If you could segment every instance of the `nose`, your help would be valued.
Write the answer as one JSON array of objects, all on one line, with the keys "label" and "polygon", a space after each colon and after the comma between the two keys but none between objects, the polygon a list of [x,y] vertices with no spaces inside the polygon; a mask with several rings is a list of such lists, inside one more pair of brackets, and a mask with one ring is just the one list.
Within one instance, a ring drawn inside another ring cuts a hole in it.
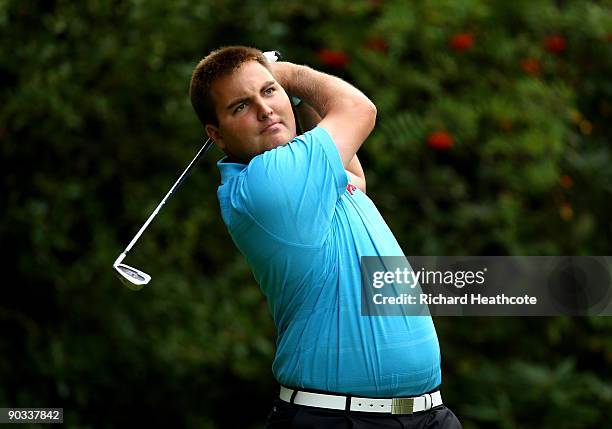
[{"label": "nose", "polygon": [[266,103],[264,99],[259,99],[258,104],[258,116],[260,120],[264,120],[271,116],[273,114],[273,110],[271,106],[270,105]]}]

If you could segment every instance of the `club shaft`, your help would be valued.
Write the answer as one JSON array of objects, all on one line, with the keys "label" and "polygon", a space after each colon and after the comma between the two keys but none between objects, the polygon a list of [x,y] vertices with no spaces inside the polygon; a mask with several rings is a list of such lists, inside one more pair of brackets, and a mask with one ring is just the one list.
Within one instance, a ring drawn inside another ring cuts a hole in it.
[{"label": "club shaft", "polygon": [[213,146],[212,140],[208,139],[189,164],[156,208],[125,249],[123,255],[127,254],[140,237],[144,231],[155,217],[168,199],[172,196],[175,191],[181,184],[201,157]]}]

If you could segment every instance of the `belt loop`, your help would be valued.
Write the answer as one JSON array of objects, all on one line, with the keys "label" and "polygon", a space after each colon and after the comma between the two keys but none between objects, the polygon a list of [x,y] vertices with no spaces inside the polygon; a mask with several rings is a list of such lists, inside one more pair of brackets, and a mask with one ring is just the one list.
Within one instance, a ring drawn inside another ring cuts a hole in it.
[{"label": "belt loop", "polygon": [[425,396],[425,410],[427,410],[431,409],[432,403],[433,405],[431,394],[427,393],[423,396]]},{"label": "belt loop", "polygon": [[345,410],[346,412],[350,411],[350,409],[352,401],[351,398],[353,397],[350,395],[346,395]]},{"label": "belt loop", "polygon": [[299,389],[293,389],[293,391],[291,395],[290,402],[289,400],[290,404],[294,404],[295,397],[297,396],[298,390]]}]

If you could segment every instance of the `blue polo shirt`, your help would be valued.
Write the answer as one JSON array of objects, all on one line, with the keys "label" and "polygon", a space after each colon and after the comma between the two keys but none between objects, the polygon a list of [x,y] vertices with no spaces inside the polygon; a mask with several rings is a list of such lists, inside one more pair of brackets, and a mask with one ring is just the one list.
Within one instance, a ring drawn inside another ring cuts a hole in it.
[{"label": "blue polo shirt", "polygon": [[403,256],[402,250],[372,201],[364,193],[350,185],[339,154],[330,134],[320,126],[286,144],[252,158],[248,165],[219,161],[221,180],[218,193],[222,217],[236,246],[244,254],[268,302],[277,330],[277,348],[272,371],[279,383],[288,386],[375,397],[411,396],[429,392],[441,383],[439,343],[431,317],[361,316],[360,256]]}]

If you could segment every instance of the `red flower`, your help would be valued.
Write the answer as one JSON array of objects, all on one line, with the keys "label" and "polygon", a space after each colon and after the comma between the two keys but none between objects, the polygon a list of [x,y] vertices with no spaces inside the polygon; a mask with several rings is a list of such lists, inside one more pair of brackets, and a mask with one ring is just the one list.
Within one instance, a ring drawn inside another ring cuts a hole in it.
[{"label": "red flower", "polygon": [[386,53],[388,49],[388,44],[386,40],[382,37],[378,36],[374,36],[366,40],[366,47],[370,49],[371,50]]},{"label": "red flower", "polygon": [[563,36],[557,35],[553,35],[545,38],[544,43],[545,49],[550,52],[554,54],[560,54],[565,51],[566,47],[566,40]]},{"label": "red flower", "polygon": [[455,51],[460,52],[470,49],[474,43],[474,37],[472,33],[468,32],[464,32],[462,33],[458,33],[452,36],[449,41],[450,45]]},{"label": "red flower", "polygon": [[536,74],[540,72],[541,66],[540,62],[537,58],[533,58],[529,57],[531,58],[523,58],[520,62],[521,69],[526,73],[531,74]]},{"label": "red flower", "polygon": [[573,179],[568,175],[565,174],[560,177],[560,186],[565,189],[570,189],[573,185]]},{"label": "red flower", "polygon": [[320,61],[324,64],[331,67],[342,68],[346,66],[349,62],[349,58],[347,54],[341,51],[336,51],[325,48],[322,48],[317,54]]},{"label": "red flower", "polygon": [[454,141],[452,136],[448,133],[444,131],[436,131],[429,134],[427,138],[427,144],[431,147],[438,150],[445,150],[449,149],[454,145]]}]

